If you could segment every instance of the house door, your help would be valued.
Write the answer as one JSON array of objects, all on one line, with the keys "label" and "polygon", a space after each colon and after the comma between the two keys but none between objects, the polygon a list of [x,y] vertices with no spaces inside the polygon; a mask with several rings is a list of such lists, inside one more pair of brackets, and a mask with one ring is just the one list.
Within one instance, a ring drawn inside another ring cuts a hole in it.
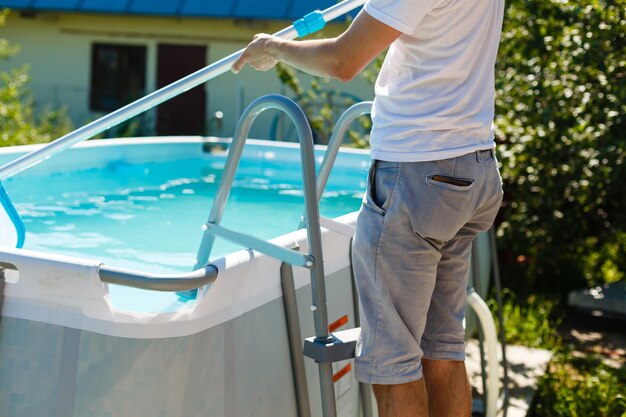
[{"label": "house door", "polygon": [[[206,105],[206,93],[204,83],[158,106],[157,111],[157,135],[203,135],[205,131]],[[206,47],[202,46],[160,44],[158,48],[157,69],[157,87],[160,88],[196,71],[206,65]]]}]

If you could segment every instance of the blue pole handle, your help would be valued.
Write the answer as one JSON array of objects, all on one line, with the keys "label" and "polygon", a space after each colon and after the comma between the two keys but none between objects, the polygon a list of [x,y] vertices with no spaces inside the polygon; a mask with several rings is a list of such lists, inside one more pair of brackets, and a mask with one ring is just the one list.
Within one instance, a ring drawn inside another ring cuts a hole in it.
[{"label": "blue pole handle", "polygon": [[300,38],[304,37],[308,35],[316,32],[324,28],[326,24],[322,11],[316,10],[293,22],[293,26],[296,30]]}]

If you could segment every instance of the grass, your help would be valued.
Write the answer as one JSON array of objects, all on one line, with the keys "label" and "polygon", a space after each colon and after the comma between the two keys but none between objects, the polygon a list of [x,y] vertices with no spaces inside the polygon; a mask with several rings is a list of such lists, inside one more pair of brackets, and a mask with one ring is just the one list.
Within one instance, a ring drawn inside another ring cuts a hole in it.
[{"label": "grass", "polygon": [[[522,301],[512,293],[505,291],[502,311],[506,325],[506,333],[507,343],[550,350],[554,355],[544,375],[538,382],[538,387],[529,416],[534,417],[626,417],[626,366],[622,365],[609,364],[601,354],[578,350],[575,344],[565,343],[558,330],[566,313],[556,301],[542,297],[532,296]],[[495,312],[498,308],[492,299],[489,307]]]}]

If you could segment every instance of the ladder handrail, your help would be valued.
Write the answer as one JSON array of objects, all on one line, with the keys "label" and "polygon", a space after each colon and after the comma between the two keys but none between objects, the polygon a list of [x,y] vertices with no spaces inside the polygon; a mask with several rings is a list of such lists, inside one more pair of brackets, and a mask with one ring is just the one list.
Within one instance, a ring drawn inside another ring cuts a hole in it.
[{"label": "ladder handrail", "polygon": [[336,124],[332,134],[318,174],[317,185],[317,190],[318,202],[321,197],[327,182],[338,152],[350,124],[359,117],[371,113],[373,101],[365,101],[354,104],[342,113]]},{"label": "ladder handrail", "polygon": [[[306,116],[300,107],[289,98],[278,95],[268,95],[255,100],[245,110],[239,121],[231,143],[223,172],[198,252],[195,269],[202,266],[208,261],[216,235],[226,236],[235,241],[242,237],[241,242],[250,245],[261,241],[239,233],[233,233],[228,229],[219,226],[248,134],[253,123],[262,112],[271,108],[281,110],[294,122],[300,143],[305,206],[305,218],[309,254],[312,262],[306,265],[310,270],[313,314],[316,340],[322,343],[332,341],[328,328],[328,319],[319,209],[316,187],[316,174],[315,155],[312,131]],[[331,364],[319,362],[319,371],[323,413],[324,417],[336,417],[336,406]],[[266,243],[262,246],[254,246],[250,249],[261,251],[271,256],[286,261],[282,254],[272,249],[274,245]],[[286,249],[280,246],[281,251]]]},{"label": "ladder handrail", "polygon": [[[252,125],[258,116],[264,111],[270,109],[277,109],[287,114],[294,123],[300,142],[300,149],[302,162],[305,199],[308,215],[307,197],[311,196],[309,192],[314,192],[315,188],[309,189],[308,181],[315,183],[315,160],[309,161],[313,156],[309,157],[309,142],[312,149],[313,143],[311,129],[305,115],[297,104],[286,97],[278,95],[268,95],[255,100],[245,109],[237,124],[233,138],[228,149],[228,154],[215,197],[208,219],[204,227],[204,233],[196,257],[194,269],[200,268],[208,262],[213,247],[216,233],[231,240],[239,240],[234,232],[231,237],[226,234],[229,230],[219,226],[223,215],[246,140]],[[291,264],[295,263],[293,259],[284,259],[284,256],[277,253],[268,253],[269,255],[287,262]],[[253,248],[267,254],[268,251],[258,247],[260,243],[246,242],[248,244],[253,243]],[[246,236],[250,242],[257,239],[251,236]],[[319,219],[319,213],[317,209],[317,214],[315,218]],[[310,152],[314,152],[311,148]]]},{"label": "ladder handrail", "polygon": [[476,292],[473,288],[468,288],[467,293],[467,302],[469,307],[476,313],[484,333],[487,344],[487,359],[488,373],[484,382],[486,391],[482,394],[486,397],[485,417],[496,417],[498,410],[499,389],[498,362],[497,346],[498,338],[494,320],[490,310],[486,303]]},{"label": "ladder handrail", "polygon": [[[245,50],[242,49],[187,76],[155,91],[59,138],[45,146],[20,157],[0,167],[0,181],[5,179],[46,159],[78,143],[94,136],[199,85],[228,71]],[[289,26],[275,33],[274,36],[286,39],[294,39],[314,32],[322,28],[325,23],[353,10],[364,4],[366,0],[346,0],[321,11],[313,12]]]},{"label": "ladder handrail", "polygon": [[[319,204],[336,158],[340,147],[351,123],[359,117],[371,113],[373,101],[365,101],[354,104],[343,112],[340,116],[334,128],[321,164],[317,179],[316,189],[317,193],[317,200]],[[304,221],[301,221],[299,228],[304,227]]]},{"label": "ladder handrail", "polygon": [[218,268],[214,265],[210,264],[188,273],[178,274],[161,274],[149,273],[111,266],[102,264],[98,270],[98,274],[102,282],[149,290],[170,292],[191,290],[199,288],[214,282],[218,275]]},{"label": "ladder handrail", "polygon": [[[300,142],[306,216],[307,236],[309,247],[309,253],[312,258],[312,265],[305,265],[311,269],[311,280],[313,295],[313,304],[317,310],[315,322],[316,337],[328,338],[328,321],[326,309],[326,302],[321,237],[316,188],[316,172],[313,139],[311,129],[305,114],[299,106],[289,98],[278,95],[269,95],[257,99],[247,107],[239,121],[232,141],[229,147],[229,151],[223,172],[197,255],[195,269],[202,267],[207,263],[215,240],[215,235],[220,233],[221,227],[211,231],[211,225],[219,226],[230,192],[246,139],[252,125],[256,118],[264,111],[271,108],[285,112],[291,119],[295,125]],[[281,260],[281,255],[275,256],[264,249],[264,252]]]}]

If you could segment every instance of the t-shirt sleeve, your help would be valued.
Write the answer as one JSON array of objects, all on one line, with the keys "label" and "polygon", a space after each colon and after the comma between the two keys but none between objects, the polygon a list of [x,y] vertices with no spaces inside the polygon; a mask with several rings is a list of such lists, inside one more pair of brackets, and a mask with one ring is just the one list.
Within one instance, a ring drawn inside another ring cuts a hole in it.
[{"label": "t-shirt sleeve", "polygon": [[414,33],[416,28],[424,17],[434,6],[436,0],[367,0],[364,6],[364,10],[371,16],[380,21],[406,34],[410,35]]}]

